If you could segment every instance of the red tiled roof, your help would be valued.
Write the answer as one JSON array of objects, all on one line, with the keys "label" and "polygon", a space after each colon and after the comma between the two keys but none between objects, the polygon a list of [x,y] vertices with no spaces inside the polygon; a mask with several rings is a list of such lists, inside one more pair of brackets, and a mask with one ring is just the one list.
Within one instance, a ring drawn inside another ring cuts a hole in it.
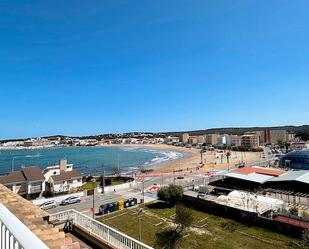
[{"label": "red tiled roof", "polygon": [[1,176],[0,177],[0,183],[3,184],[7,184],[21,182],[25,182],[26,180],[23,174],[19,171],[14,171],[16,172],[12,172],[7,175]]},{"label": "red tiled roof", "polygon": [[235,170],[232,171],[235,173],[246,174],[256,173],[273,176],[278,176],[284,173],[286,173],[286,171],[282,170],[275,169],[263,168],[253,167],[249,166],[245,166],[245,167],[235,169]]},{"label": "red tiled roof", "polygon": [[42,173],[38,167],[34,166],[30,167],[25,167],[21,168],[21,172],[22,172],[26,179],[26,180],[31,181],[43,181],[44,179],[44,177]]},{"label": "red tiled roof", "polygon": [[309,229],[309,222],[300,220],[298,220],[291,218],[283,216],[279,216],[281,215],[274,217],[274,220],[280,221],[280,222],[293,225],[299,227],[307,229]]}]

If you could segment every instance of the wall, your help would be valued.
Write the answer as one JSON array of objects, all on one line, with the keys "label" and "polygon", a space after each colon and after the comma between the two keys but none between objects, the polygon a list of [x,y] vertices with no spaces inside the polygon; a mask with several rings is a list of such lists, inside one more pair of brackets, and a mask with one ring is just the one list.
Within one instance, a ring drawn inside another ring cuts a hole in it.
[{"label": "wall", "polygon": [[72,183],[68,183],[68,181],[65,181],[61,183],[54,183],[53,190],[56,193],[69,191],[73,188],[83,187],[82,186],[82,181],[83,180],[79,179],[80,180],[79,182],[76,178]]},{"label": "wall", "polygon": [[43,198],[37,199],[32,201],[33,204],[38,205],[39,205],[47,201],[54,200],[58,203],[59,203],[63,200],[71,196],[84,196],[84,192],[78,192],[80,193],[76,193],[64,195],[55,197],[47,198]]},{"label": "wall", "polygon": [[192,207],[198,210],[206,212],[212,214],[232,219],[242,223],[245,223],[249,225],[253,225],[261,227],[280,233],[285,234],[289,236],[300,237],[302,236],[303,229],[295,226],[259,216],[255,213],[250,212],[222,205],[211,201],[185,195],[184,194],[183,201],[187,206]]},{"label": "wall", "polygon": [[[107,186],[104,188],[104,192],[106,193],[117,191],[129,188],[135,186],[136,183],[134,179],[133,181],[117,185]],[[98,188],[98,192],[101,193],[102,193],[102,188],[100,188],[102,187]]]}]

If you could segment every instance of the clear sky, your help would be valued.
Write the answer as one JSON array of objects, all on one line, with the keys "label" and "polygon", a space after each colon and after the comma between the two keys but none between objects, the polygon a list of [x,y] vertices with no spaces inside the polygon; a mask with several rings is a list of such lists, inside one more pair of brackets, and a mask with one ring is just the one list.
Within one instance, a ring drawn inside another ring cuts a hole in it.
[{"label": "clear sky", "polygon": [[309,0],[225,0],[203,0],[145,1],[117,0],[109,1],[67,0],[23,1],[1,0],[0,8],[0,138],[11,138],[57,134],[80,135],[134,131],[166,131],[200,129],[216,127],[245,126],[262,126],[309,123]]}]

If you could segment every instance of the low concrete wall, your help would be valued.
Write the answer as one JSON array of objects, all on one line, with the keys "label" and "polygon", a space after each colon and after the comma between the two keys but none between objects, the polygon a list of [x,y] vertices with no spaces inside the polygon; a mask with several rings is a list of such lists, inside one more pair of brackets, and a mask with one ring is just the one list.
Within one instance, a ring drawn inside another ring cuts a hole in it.
[{"label": "low concrete wall", "polygon": [[47,198],[42,198],[33,200],[32,203],[35,205],[39,205],[47,201],[49,201],[53,200],[57,202],[58,203],[59,203],[63,200],[71,196],[84,196],[84,192],[80,192],[76,193],[68,194],[64,195],[55,197]]},{"label": "low concrete wall", "polygon": [[[117,185],[106,186],[104,189],[104,192],[107,193],[108,193],[125,189],[135,186],[136,183],[134,179],[133,181]],[[102,189],[100,186],[98,189],[99,194],[100,193],[102,193]]]}]

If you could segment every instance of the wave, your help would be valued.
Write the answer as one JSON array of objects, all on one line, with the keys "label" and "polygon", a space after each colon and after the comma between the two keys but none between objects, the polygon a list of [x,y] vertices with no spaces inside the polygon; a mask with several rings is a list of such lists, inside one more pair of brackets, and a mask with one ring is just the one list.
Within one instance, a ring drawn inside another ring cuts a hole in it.
[{"label": "wave", "polygon": [[169,161],[176,160],[183,158],[185,156],[183,153],[171,151],[161,151],[147,150],[147,152],[154,153],[156,153],[156,157],[150,160],[152,161],[148,162],[145,162],[144,165],[151,166],[153,166],[164,163]]}]

